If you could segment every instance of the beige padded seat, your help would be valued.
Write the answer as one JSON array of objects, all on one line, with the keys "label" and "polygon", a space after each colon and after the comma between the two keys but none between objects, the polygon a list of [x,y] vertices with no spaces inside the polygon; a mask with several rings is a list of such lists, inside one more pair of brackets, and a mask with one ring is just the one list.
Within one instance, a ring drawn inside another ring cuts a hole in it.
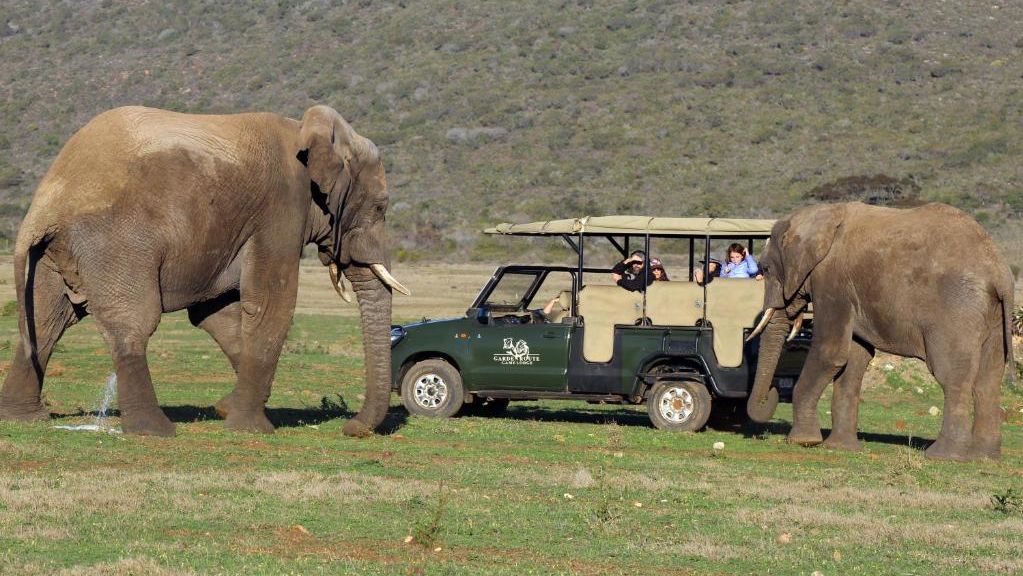
[{"label": "beige padded seat", "polygon": [[572,295],[571,291],[562,291],[558,297],[558,304],[553,308],[551,313],[548,317],[550,322],[555,323],[560,323],[563,318],[571,316]]},{"label": "beige padded seat", "polygon": [[654,282],[648,287],[647,296],[647,315],[654,325],[689,326],[694,326],[697,320],[703,318],[703,287],[694,282],[682,281],[670,281],[668,282]]},{"label": "beige padded seat", "polygon": [[751,279],[732,279],[718,278],[707,284],[707,319],[711,322],[714,332],[714,349],[719,365],[726,367],[738,367],[743,361],[742,353],[744,344],[743,328],[754,328],[758,316],[763,307],[764,295],[764,282]]},{"label": "beige padded seat", "polygon": [[585,326],[583,349],[583,357],[590,362],[609,362],[613,356],[614,325],[619,324],[633,325],[642,315],[642,294],[638,292],[630,292],[616,285],[589,285],[580,290],[579,297],[578,314],[584,318]]}]

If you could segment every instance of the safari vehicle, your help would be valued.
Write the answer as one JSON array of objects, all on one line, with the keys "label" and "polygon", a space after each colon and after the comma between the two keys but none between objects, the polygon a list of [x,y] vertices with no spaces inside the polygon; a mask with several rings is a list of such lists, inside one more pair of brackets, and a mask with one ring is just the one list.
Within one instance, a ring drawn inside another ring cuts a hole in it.
[{"label": "safari vehicle", "polygon": [[[764,283],[751,279],[712,278],[708,283],[694,282],[692,266],[686,266],[687,277],[652,283],[645,292],[631,292],[610,283],[610,269],[584,266],[585,254],[603,245],[614,249],[616,262],[640,246],[650,255],[651,239],[667,239],[679,247],[688,244],[688,262],[708,261],[712,243],[743,242],[749,251],[769,238],[772,220],[608,216],[519,224],[502,224],[483,232],[494,235],[560,237],[578,256],[577,266],[511,265],[499,267],[461,318],[429,321],[392,327],[392,383],[410,414],[452,416],[460,410],[484,414],[501,412],[511,400],[574,399],[604,403],[646,404],[651,422],[659,429],[686,431],[700,430],[712,415],[745,417],[745,405],[755,374],[760,338],[745,342],[762,314]],[[784,401],[805,360],[813,327],[810,319],[788,344],[775,373],[775,383]],[[546,314],[542,310],[554,294],[559,305]]]}]

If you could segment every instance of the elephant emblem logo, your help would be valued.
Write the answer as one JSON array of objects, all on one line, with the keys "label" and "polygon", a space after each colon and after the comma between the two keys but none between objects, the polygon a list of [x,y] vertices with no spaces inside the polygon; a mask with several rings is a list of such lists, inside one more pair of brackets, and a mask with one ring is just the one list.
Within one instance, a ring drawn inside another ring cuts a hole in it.
[{"label": "elephant emblem logo", "polygon": [[503,353],[494,353],[493,357],[494,361],[504,365],[531,365],[536,362],[540,361],[540,354],[531,354],[528,343],[521,339],[515,341],[515,338],[504,338],[503,343]]}]

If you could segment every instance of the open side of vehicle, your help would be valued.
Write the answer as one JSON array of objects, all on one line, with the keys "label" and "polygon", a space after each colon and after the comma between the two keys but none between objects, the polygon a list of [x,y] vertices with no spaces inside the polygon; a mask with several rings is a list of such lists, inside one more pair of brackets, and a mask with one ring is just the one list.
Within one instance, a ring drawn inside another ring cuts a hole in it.
[{"label": "open side of vehicle", "polygon": [[[664,430],[698,431],[712,418],[745,417],[745,404],[755,373],[759,339],[745,340],[759,319],[763,303],[763,283],[754,280],[717,278],[704,284],[688,280],[652,283],[644,292],[631,292],[614,285],[584,284],[585,277],[607,278],[609,269],[583,267],[585,239],[596,236],[607,240],[623,255],[629,252],[630,240],[642,239],[647,249],[653,237],[689,238],[690,262],[700,242],[706,263],[712,239],[742,239],[748,243],[769,237],[772,221],[626,217],[622,216],[501,226],[485,232],[516,235],[562,236],[578,255],[578,266],[506,266],[498,268],[462,318],[396,326],[392,331],[393,384],[411,414],[451,417],[460,410],[490,415],[504,410],[510,400],[575,399],[594,402],[646,404],[651,423]],[[810,319],[789,344],[775,375],[779,391],[790,391],[805,358],[813,327]],[[558,278],[557,306],[548,313],[542,311],[554,277]]]}]

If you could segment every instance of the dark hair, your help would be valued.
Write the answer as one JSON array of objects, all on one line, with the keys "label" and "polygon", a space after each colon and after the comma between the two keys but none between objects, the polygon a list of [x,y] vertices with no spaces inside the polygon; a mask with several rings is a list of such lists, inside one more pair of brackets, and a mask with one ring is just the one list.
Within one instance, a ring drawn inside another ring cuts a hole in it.
[{"label": "dark hair", "polygon": [[727,250],[726,256],[730,256],[732,252],[742,255],[747,253],[746,248],[742,244],[736,243],[732,243]]},{"label": "dark hair", "polygon": [[641,250],[634,250],[634,251],[630,253],[630,258],[636,256],[642,256],[645,260],[646,256],[646,255],[645,251]]}]

